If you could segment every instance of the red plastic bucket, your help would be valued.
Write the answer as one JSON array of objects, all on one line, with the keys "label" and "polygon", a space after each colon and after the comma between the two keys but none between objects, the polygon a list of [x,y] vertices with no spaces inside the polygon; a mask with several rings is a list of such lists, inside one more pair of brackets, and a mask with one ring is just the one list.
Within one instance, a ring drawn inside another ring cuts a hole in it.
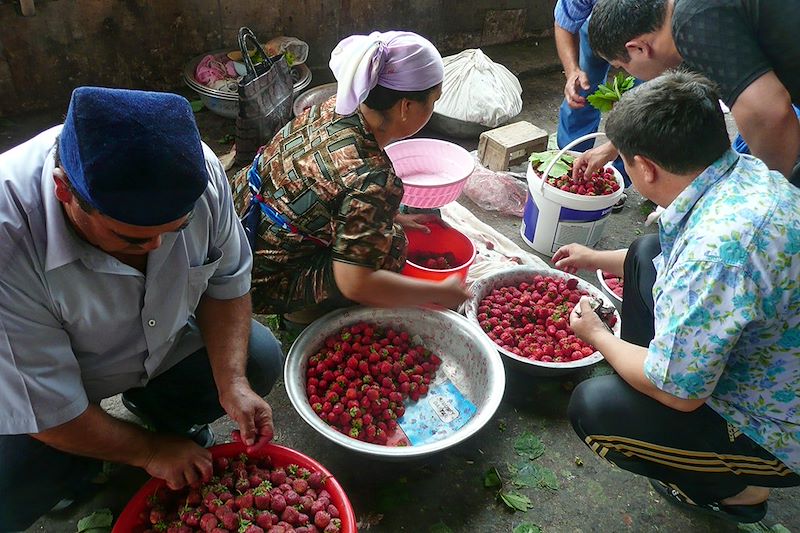
[{"label": "red plastic bucket", "polygon": [[[313,471],[319,471],[326,478],[325,489],[331,494],[331,501],[339,510],[341,522],[341,533],[357,533],[355,513],[342,487],[326,468],[313,459],[295,450],[274,444],[268,444],[252,455],[259,457],[270,457],[274,466],[283,466],[291,464],[295,464]],[[166,484],[163,480],[153,478],[140,488],[123,510],[113,527],[112,533],[138,533],[149,527],[146,523],[142,514],[147,507],[148,498]],[[233,457],[245,452],[246,446],[241,443],[236,442],[208,448],[213,457]]]},{"label": "red plastic bucket", "polygon": [[459,274],[465,280],[470,266],[475,261],[476,249],[472,241],[467,236],[455,229],[442,226],[435,223],[425,224],[431,230],[428,234],[420,230],[406,230],[408,240],[407,257],[410,258],[419,253],[429,253],[441,255],[450,252],[455,256],[456,266],[448,269],[431,269],[415,263],[408,258],[401,273],[407,276],[430,280],[442,280],[454,274]]}]

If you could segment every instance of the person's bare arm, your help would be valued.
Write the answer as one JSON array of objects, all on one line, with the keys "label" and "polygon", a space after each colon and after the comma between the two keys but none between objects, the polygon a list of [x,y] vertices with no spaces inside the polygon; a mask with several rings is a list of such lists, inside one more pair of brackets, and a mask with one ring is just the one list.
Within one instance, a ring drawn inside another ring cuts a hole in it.
[{"label": "person's bare arm", "polygon": [[586,98],[580,94],[580,89],[587,90],[591,87],[588,78],[585,72],[580,69],[579,60],[579,36],[570,32],[561,27],[556,23],[554,26],[555,41],[558,55],[563,67],[566,78],[564,92],[565,98],[569,106],[576,109],[581,108],[586,104]]},{"label": "person's bare arm", "polygon": [[187,438],[150,432],[130,423],[114,418],[97,405],[90,404],[84,412],[73,420],[31,436],[47,445],[64,452],[143,468],[152,476],[165,480],[170,488],[176,489],[200,480],[208,480],[212,474],[211,453]]},{"label": "person's bare arm", "polygon": [[214,299],[204,294],[196,311],[198,325],[204,341],[218,391],[220,403],[230,417],[238,424],[243,441],[249,446],[256,442],[265,443],[271,440],[274,434],[272,411],[268,403],[253,391],[246,376],[246,371],[252,311],[251,297],[249,293],[240,297],[226,300]]},{"label": "person's bare arm", "polygon": [[373,270],[369,268],[334,260],[333,267],[334,279],[342,295],[349,299],[368,306],[383,307],[397,307],[432,304],[454,309],[469,297],[470,293],[458,275],[453,275],[441,282],[428,281],[407,276],[386,270]]},{"label": "person's bare arm", "polygon": [[768,72],[753,82],[739,95],[731,109],[740,132],[750,148],[752,154],[764,161],[769,168],[779,171],[788,179],[800,153],[800,123],[795,115],[789,93],[773,72]]}]

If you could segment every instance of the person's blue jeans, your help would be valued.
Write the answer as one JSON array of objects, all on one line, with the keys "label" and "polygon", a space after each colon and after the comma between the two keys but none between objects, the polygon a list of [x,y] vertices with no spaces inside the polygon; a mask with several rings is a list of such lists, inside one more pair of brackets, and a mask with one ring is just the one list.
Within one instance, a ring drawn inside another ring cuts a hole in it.
[{"label": "person's blue jeans", "polygon": [[[58,451],[27,435],[1,435],[0,440],[0,532],[25,530],[63,498],[74,497],[87,489],[91,481],[101,470],[103,462]],[[189,428],[193,424],[210,423],[223,415],[206,350],[200,349],[148,383],[146,387],[130,390],[126,394],[134,392],[137,406],[166,426]],[[268,328],[253,320],[250,334],[247,376],[253,389],[260,395],[265,396],[283,372],[283,356],[281,346]]]},{"label": "person's blue jeans", "polygon": [[[601,113],[587,102],[581,109],[572,109],[564,98],[559,111],[559,121],[557,135],[557,144],[559,148],[563,148],[574,140],[588,134],[597,132],[601,118]],[[586,91],[581,91],[582,96],[586,96],[596,91],[599,85],[606,82],[610,67],[609,63],[594,53],[589,43],[588,34],[589,19],[581,27],[579,31],[579,67],[586,73],[591,87]],[[625,188],[631,184],[620,157],[614,163],[615,168],[621,172],[625,182]],[[572,150],[581,152],[591,149],[594,145],[595,139],[591,139],[574,146]]]}]

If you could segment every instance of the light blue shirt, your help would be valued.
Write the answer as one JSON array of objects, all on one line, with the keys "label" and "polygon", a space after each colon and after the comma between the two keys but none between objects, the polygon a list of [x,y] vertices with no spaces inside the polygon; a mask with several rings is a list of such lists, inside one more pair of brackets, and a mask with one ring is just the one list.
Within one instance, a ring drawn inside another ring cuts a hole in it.
[{"label": "light blue shirt", "polygon": [[644,372],[657,387],[678,397],[689,399],[708,398],[707,404],[741,431],[800,474],[800,210],[800,192],[777,172],[770,172],[760,160],[728,151],[689,185],[664,211],[659,220],[662,254],[656,259],[657,277],[653,290],[655,305],[655,337],[649,346]]},{"label": "light blue shirt", "polygon": [[576,34],[584,23],[590,16],[593,8],[598,0],[558,0],[554,9],[554,15],[555,21],[558,26],[571,33]]},{"label": "light blue shirt", "polygon": [[244,232],[235,214],[224,170],[212,151],[204,145],[210,184],[197,202],[191,222],[183,231],[164,234],[161,246],[148,254],[147,276],[78,238],[65,218],[60,202],[55,198],[53,179],[53,144],[62,126],[57,126],[0,155],[0,388],[3,398],[0,416],[0,434],[36,433],[64,423],[80,415],[89,403],[144,384],[203,345],[193,315],[203,293],[216,299],[233,299],[249,292],[252,257]]}]

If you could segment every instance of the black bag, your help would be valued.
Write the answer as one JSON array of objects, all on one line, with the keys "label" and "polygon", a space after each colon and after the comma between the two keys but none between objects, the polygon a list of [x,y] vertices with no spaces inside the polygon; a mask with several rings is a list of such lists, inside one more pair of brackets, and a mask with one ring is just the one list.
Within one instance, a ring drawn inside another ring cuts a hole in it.
[{"label": "black bag", "polygon": [[[276,58],[270,58],[260,45],[258,40],[249,28],[243,27],[239,30],[238,42],[247,71],[238,84],[239,109],[236,125],[236,162],[242,164],[250,164],[259,147],[268,143],[275,133],[291,119],[293,99],[293,83],[288,63],[283,55]],[[261,55],[262,62],[254,64],[247,47],[248,39]]]}]

